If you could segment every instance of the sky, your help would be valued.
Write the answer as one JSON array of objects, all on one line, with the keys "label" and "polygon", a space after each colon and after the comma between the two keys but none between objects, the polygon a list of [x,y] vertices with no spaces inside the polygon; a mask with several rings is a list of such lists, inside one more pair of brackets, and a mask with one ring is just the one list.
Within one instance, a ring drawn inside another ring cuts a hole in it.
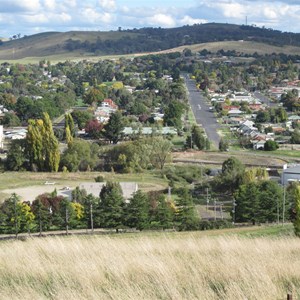
[{"label": "sky", "polygon": [[0,0],[0,37],[8,38],[14,35],[21,34],[21,36],[52,31],[66,32],[75,30],[100,31],[116,30],[120,27],[124,29],[147,27],[158,27],[167,28],[211,22],[221,23],[244,24],[252,25],[285,31],[300,33],[300,0],[181,0],[63,0]]}]

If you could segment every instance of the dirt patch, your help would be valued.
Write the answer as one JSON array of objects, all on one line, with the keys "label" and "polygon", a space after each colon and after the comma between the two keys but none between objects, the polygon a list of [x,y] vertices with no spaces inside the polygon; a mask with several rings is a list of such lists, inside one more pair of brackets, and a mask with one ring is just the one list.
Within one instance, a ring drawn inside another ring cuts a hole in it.
[{"label": "dirt patch", "polygon": [[6,198],[10,197],[12,193],[16,193],[21,199],[21,201],[27,201],[32,202],[38,196],[44,193],[50,193],[54,191],[56,189],[58,195],[60,195],[66,197],[70,197],[71,195],[71,189],[67,190],[64,185],[55,184],[53,185],[47,185],[35,186],[20,188],[1,190],[2,197],[6,195],[5,199]]},{"label": "dirt patch", "polygon": [[225,160],[231,157],[235,157],[243,163],[247,165],[260,166],[283,166],[286,162],[286,160],[279,158],[261,154],[259,153],[255,154],[244,152],[246,153],[227,153],[215,152],[193,151],[187,151],[181,152],[174,153],[173,158],[175,159],[200,160],[204,163],[207,162],[207,163],[211,162],[218,163],[222,164]]}]

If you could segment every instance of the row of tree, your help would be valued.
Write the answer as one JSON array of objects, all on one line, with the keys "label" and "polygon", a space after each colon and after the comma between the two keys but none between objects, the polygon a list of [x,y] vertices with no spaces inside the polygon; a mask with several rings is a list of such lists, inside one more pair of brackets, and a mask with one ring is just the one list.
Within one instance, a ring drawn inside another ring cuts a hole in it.
[{"label": "row of tree", "polygon": [[85,190],[75,189],[72,194],[72,201],[66,198],[57,195],[56,191],[50,194],[43,194],[39,196],[31,203],[25,202],[21,202],[18,196],[14,194],[8,199],[4,201],[0,207],[0,233],[13,233],[17,235],[22,232],[42,232],[55,229],[63,229],[68,232],[69,229],[80,228],[90,229],[99,228],[107,228],[117,230],[127,228],[134,228],[138,230],[149,229],[162,229],[175,228],[179,230],[189,230],[198,228],[199,222],[199,217],[196,211],[190,194],[187,189],[183,189],[180,194],[176,203],[162,194],[153,192],[147,194],[139,190],[127,201],[124,199],[120,185],[115,182],[107,182],[103,187],[98,198],[91,194],[87,194]]}]

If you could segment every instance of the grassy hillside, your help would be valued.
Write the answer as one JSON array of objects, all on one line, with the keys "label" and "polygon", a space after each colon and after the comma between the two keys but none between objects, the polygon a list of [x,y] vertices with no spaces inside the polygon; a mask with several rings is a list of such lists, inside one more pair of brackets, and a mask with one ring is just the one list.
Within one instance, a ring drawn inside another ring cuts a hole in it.
[{"label": "grassy hillside", "polygon": [[295,299],[300,296],[299,240],[292,236],[247,238],[238,234],[220,236],[229,231],[219,231],[218,235],[210,236],[204,232],[184,233],[166,233],[79,237],[62,237],[3,242],[0,243],[0,299],[144,299],[271,299],[285,299],[288,292],[292,292]]},{"label": "grassy hillside", "polygon": [[[63,33],[57,32],[42,33],[10,41],[5,41],[0,44],[0,60],[14,60],[32,57],[58,60],[66,58],[74,59],[94,56],[117,55],[132,55],[135,53],[144,53],[164,51],[171,49],[175,49],[181,51],[186,47],[190,47],[196,51],[204,49],[215,51],[222,49],[227,50],[234,50],[246,53],[265,53],[280,52],[288,54],[298,54],[300,45],[300,34],[290,33],[285,33],[274,30],[249,26],[211,23],[212,24],[201,24],[168,29],[156,28],[146,28],[131,30],[103,32],[83,32],[77,31]],[[243,40],[245,42],[237,42]]]}]

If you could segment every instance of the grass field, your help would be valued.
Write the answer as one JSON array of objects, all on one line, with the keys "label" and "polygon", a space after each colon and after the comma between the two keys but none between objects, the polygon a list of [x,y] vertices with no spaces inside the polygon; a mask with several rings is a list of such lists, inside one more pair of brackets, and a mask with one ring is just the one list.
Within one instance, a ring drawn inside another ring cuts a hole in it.
[{"label": "grass field", "polygon": [[[269,229],[263,228],[212,231],[211,232],[173,233],[150,233],[111,235],[106,236],[56,237],[40,239],[29,239],[25,241],[9,241],[0,243],[0,299],[151,299],[265,299],[286,299],[287,293],[292,292],[295,300],[300,296],[300,241],[290,233],[292,227],[288,226],[283,235],[278,235],[280,227],[270,236],[263,236]],[[257,233],[257,237],[246,235],[252,231]]]}]

